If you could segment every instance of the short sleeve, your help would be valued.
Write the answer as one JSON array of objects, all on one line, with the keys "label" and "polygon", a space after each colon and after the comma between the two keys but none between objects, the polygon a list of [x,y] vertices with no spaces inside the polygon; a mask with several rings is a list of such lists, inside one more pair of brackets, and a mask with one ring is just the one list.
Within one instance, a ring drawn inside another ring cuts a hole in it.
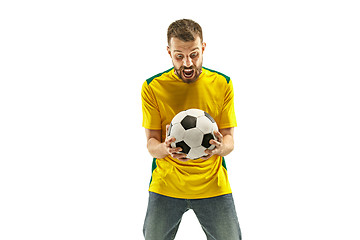
[{"label": "short sleeve", "polygon": [[159,109],[157,105],[155,97],[151,89],[151,88],[146,81],[145,81],[142,87],[141,93],[142,103],[142,107],[143,119],[142,126],[145,128],[155,130],[160,130],[161,128],[161,121]]},{"label": "short sleeve", "polygon": [[230,80],[227,84],[225,88],[224,97],[224,101],[222,110],[221,115],[221,120],[219,125],[219,129],[226,128],[236,127],[237,125],[235,113],[234,102],[234,94],[232,81]]}]

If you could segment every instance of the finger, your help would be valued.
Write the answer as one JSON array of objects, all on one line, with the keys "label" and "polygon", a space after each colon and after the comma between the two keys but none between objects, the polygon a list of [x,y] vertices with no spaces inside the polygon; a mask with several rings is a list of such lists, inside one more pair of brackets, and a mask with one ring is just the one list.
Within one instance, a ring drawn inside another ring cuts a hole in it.
[{"label": "finger", "polygon": [[187,159],[187,155],[183,153],[175,153],[171,155],[171,156],[180,160],[181,159]]},{"label": "finger", "polygon": [[210,144],[215,145],[217,147],[219,147],[221,144],[221,142],[214,140],[210,140]]},{"label": "finger", "polygon": [[182,151],[182,148],[178,147],[179,148],[171,148],[169,149],[169,153],[174,154],[174,153],[178,153]]},{"label": "finger", "polygon": [[205,160],[206,160],[210,158],[218,152],[217,148],[216,148],[212,150],[207,149],[204,151],[206,155],[201,158]]},{"label": "finger", "polygon": [[216,149],[212,150],[212,155],[218,155],[220,151],[219,148],[214,148]]},{"label": "finger", "polygon": [[207,160],[213,155],[209,154],[208,155],[202,156],[201,159],[206,160]]},{"label": "finger", "polygon": [[176,139],[174,138],[167,137],[165,140],[165,144],[168,145],[172,144],[171,143],[176,141]]},{"label": "finger", "polygon": [[218,131],[214,131],[214,134],[218,141],[221,142],[222,142],[223,138],[223,135]]},{"label": "finger", "polygon": [[214,150],[210,150],[208,149],[203,152],[206,152],[204,153],[208,155],[212,154]]},{"label": "finger", "polygon": [[206,160],[213,156],[216,152],[215,150],[216,150],[216,148],[212,150],[211,150],[208,149],[204,151],[206,155],[201,158],[205,160]]},{"label": "finger", "polygon": [[216,148],[212,150],[205,150],[205,154],[206,153],[212,156],[213,155],[217,155],[219,153],[220,149],[218,148]]}]

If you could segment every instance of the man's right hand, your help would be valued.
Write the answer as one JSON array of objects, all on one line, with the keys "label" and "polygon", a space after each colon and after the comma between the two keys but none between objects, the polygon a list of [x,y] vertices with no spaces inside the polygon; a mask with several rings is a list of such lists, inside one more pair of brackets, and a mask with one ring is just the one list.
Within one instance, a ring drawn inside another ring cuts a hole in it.
[{"label": "man's right hand", "polygon": [[[186,161],[190,160],[185,153],[181,153],[182,149],[179,147],[173,148],[171,147],[171,143],[175,142],[176,140],[175,138],[167,137],[166,137],[164,144],[165,144],[166,151],[168,152],[170,156],[179,160],[180,161],[186,162]],[[166,128],[166,136],[169,136],[168,135],[168,132],[170,125],[167,125]]]}]

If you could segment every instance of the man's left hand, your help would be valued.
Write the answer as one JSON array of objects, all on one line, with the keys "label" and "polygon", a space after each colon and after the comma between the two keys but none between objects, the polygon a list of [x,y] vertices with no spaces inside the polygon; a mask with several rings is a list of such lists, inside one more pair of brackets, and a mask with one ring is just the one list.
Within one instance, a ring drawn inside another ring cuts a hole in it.
[{"label": "man's left hand", "polygon": [[215,145],[215,148],[212,150],[205,150],[206,156],[202,157],[202,159],[206,160],[213,156],[214,155],[221,155],[224,149],[223,140],[223,136],[220,132],[216,131],[214,131],[214,134],[217,139],[217,140],[214,139],[210,140],[210,144]]}]

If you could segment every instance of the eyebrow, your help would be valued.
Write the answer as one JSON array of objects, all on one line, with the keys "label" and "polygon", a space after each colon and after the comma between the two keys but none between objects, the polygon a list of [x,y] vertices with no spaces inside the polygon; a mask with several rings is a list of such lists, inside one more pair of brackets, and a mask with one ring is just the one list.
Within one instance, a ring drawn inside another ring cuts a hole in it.
[{"label": "eyebrow", "polygon": [[[191,52],[195,50],[199,49],[199,47],[197,47],[193,49],[192,48]],[[183,52],[179,50],[174,50],[174,52],[181,52],[179,53]]]}]

